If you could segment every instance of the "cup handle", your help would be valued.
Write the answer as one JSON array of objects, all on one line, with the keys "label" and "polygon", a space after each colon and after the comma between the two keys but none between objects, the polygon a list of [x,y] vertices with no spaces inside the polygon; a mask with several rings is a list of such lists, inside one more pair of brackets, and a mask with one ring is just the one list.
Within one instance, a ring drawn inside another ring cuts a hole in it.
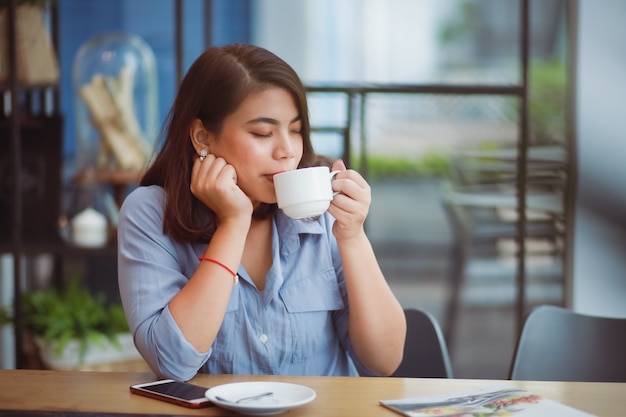
[{"label": "cup handle", "polygon": [[[330,180],[332,181],[336,175],[340,172],[342,171],[340,170],[334,170],[336,171],[331,171],[329,175],[330,175]],[[333,191],[333,197],[340,193],[337,191]]]}]

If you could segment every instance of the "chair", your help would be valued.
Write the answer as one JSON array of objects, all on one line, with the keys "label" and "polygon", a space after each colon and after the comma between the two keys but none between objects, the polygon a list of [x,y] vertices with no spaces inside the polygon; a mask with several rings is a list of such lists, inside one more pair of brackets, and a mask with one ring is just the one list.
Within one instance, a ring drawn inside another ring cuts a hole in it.
[{"label": "chair", "polygon": [[[449,274],[450,290],[447,303],[445,337],[449,346],[454,346],[454,336],[463,299],[463,291],[471,287],[484,290],[510,289],[513,296],[527,293],[527,285],[551,287],[558,285],[561,290],[564,281],[562,264],[565,221],[563,204],[566,172],[565,155],[563,148],[539,146],[528,148],[525,179],[526,201],[524,212],[520,214],[518,196],[518,149],[508,147],[489,150],[461,150],[452,155],[450,178],[442,186],[442,205],[450,224],[452,233],[451,258]],[[518,266],[520,261],[518,220],[523,213],[525,221],[524,240],[526,269],[523,278],[518,280]],[[515,304],[515,327],[520,330],[524,317],[525,302]],[[542,302],[561,302],[561,296],[551,292],[550,298]],[[489,300],[503,300],[503,297],[493,297]]]},{"label": "chair", "polygon": [[580,314],[564,308],[544,305],[531,310],[525,321],[516,349],[509,377],[514,380],[545,380],[599,382],[626,382],[626,319],[600,317]]},{"label": "chair", "polygon": [[407,323],[407,332],[402,362],[392,376],[399,377],[442,378],[453,378],[453,373],[446,343],[439,325],[435,317],[427,311],[415,308],[404,309]]},{"label": "chair", "polygon": [[[515,219],[503,218],[500,211],[516,209],[517,201],[515,195],[507,194],[495,188],[469,187],[461,188],[449,183],[443,185],[441,204],[450,223],[452,235],[452,244],[450,248],[450,267],[448,278],[450,290],[446,308],[446,325],[444,333],[448,346],[452,346],[462,301],[462,289],[469,284],[488,285],[496,283],[508,283],[513,285],[517,272],[516,263],[511,262],[518,251],[506,251],[506,242],[514,243],[513,247],[517,246],[518,227]],[[560,215],[550,210],[539,210],[535,208],[536,219],[527,217],[525,232],[528,260],[533,257],[544,258],[548,256],[555,258],[560,256],[562,233],[560,223]],[[549,283],[560,283],[562,279],[562,270],[558,262],[547,265],[540,261],[536,266],[529,265],[526,272],[526,281]],[[483,266],[481,275],[469,276],[470,261]],[[522,325],[523,310],[517,310],[517,324]],[[518,286],[515,291],[526,291]],[[535,249],[531,249],[533,241]]]}]

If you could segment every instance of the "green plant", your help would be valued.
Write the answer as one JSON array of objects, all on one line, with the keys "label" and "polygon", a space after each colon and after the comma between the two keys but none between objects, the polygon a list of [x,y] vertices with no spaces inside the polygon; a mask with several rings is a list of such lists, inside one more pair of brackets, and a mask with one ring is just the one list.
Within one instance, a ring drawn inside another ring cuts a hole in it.
[{"label": "green plant", "polygon": [[529,113],[532,143],[536,145],[562,143],[565,139],[565,118],[567,102],[566,98],[567,88],[567,69],[564,62],[558,59],[532,60],[529,69]]},{"label": "green plant", "polygon": [[457,13],[455,17],[446,22],[443,23],[439,34],[440,41],[444,45],[451,44],[460,40],[471,36],[476,29],[476,22],[479,17],[479,11],[477,8],[477,4],[473,1],[464,0],[457,8]]},{"label": "green plant", "polygon": [[[80,362],[84,359],[90,343],[103,344],[108,340],[115,346],[120,347],[116,337],[120,333],[128,332],[129,330],[121,304],[118,302],[107,305],[104,294],[93,294],[84,286],[79,278],[72,278],[61,288],[50,286],[42,290],[22,294],[22,308],[21,321],[23,328],[40,338],[46,345],[55,344],[55,354],[59,356],[71,340],[78,340],[80,347]],[[13,318],[9,311],[0,309],[0,325],[11,323]]]},{"label": "green plant", "polygon": [[[369,155],[367,159],[367,166],[368,178],[373,180],[395,178],[420,177],[441,177],[446,175],[449,171],[450,163],[450,159],[448,155],[442,152],[428,152],[419,157],[412,158],[400,156],[391,156]],[[360,161],[358,161],[355,167],[357,170],[361,169],[359,165]]]}]

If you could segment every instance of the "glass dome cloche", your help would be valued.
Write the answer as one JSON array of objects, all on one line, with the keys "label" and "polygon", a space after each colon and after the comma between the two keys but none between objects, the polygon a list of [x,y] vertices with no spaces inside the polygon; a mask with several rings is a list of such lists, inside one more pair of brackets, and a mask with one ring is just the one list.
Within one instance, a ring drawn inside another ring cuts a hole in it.
[{"label": "glass dome cloche", "polygon": [[72,73],[76,130],[76,178],[79,183],[84,173],[91,172],[85,177],[92,177],[94,170],[99,181],[117,186],[125,186],[138,180],[153,152],[158,130],[158,100],[156,60],[153,51],[145,41],[136,35],[122,32],[111,32],[96,36],[81,46],[74,59]]}]

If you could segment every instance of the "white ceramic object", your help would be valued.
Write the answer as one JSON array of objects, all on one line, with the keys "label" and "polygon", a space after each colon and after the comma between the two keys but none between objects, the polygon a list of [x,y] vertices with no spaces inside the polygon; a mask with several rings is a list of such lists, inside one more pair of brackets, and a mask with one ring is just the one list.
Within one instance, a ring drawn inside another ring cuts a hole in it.
[{"label": "white ceramic object", "polygon": [[[314,400],[316,396],[315,391],[308,387],[291,383],[256,381],[220,385],[209,389],[205,395],[210,401],[219,406],[227,409],[236,411],[242,414],[257,416],[262,415],[274,415],[306,404]],[[259,398],[237,402],[238,400],[255,397]],[[259,394],[272,393],[271,395],[261,395]]]},{"label": "white ceramic object", "polygon": [[78,369],[82,366],[94,365],[119,362],[142,358],[134,345],[133,338],[131,333],[121,333],[116,336],[120,346],[115,345],[105,338],[101,344],[90,341],[87,352],[82,361],[80,361],[80,342],[77,340],[70,341],[63,351],[58,356],[55,352],[56,348],[56,343],[46,344],[39,338],[35,338],[35,342],[39,350],[41,359],[48,368],[58,370],[67,370]]},{"label": "white ceramic object", "polygon": [[332,188],[331,182],[334,177],[339,171],[334,171],[330,172],[329,168],[324,166],[318,166],[288,171],[277,174],[273,177],[278,206],[281,209],[289,216],[295,219],[309,218],[321,215],[327,210],[334,195]]},{"label": "white ceramic object", "polygon": [[107,221],[104,215],[103,215],[93,208],[87,208],[76,215],[72,220],[72,242],[78,246],[93,248],[102,247],[106,245],[107,239]]}]

